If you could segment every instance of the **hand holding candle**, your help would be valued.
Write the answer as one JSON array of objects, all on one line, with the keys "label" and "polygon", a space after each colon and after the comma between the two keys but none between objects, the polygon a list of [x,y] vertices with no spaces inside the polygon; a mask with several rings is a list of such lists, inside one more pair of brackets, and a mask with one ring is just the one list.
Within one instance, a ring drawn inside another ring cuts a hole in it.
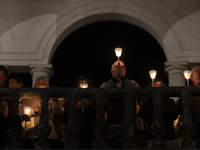
[{"label": "hand holding candle", "polygon": [[29,117],[32,109],[32,108],[28,106],[25,106],[24,109],[24,114],[28,115]]},{"label": "hand holding candle", "polygon": [[89,101],[84,99],[82,99],[82,100],[78,102],[77,108],[82,108],[82,111],[84,111],[84,108],[88,108],[89,106]]},{"label": "hand holding candle", "polygon": [[[84,89],[87,88],[88,88],[88,84],[86,80],[82,80],[79,85],[79,87]],[[83,100],[79,102],[78,103],[77,109],[78,107],[82,107],[82,111],[84,111],[84,107],[88,105],[85,105],[85,101],[83,97]],[[88,101],[88,103],[89,103],[89,102]]]}]

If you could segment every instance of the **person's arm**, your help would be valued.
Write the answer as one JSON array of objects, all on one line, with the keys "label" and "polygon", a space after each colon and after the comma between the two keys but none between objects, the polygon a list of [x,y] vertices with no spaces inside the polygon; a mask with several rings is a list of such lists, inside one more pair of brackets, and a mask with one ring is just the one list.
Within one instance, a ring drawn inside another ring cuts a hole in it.
[{"label": "person's arm", "polygon": [[131,87],[129,88],[134,87],[139,87],[138,83],[137,82],[133,80],[129,80],[126,76],[123,76],[121,79],[124,83],[126,87]]},{"label": "person's arm", "polygon": [[26,120],[24,121],[29,121],[30,120],[28,116],[29,115],[23,115],[17,116],[19,115],[14,115],[8,118],[3,117],[0,113],[0,124],[1,128],[5,129],[6,130],[7,130],[18,124],[19,124],[23,121]]},{"label": "person's arm", "polygon": [[52,104],[52,112],[55,113],[60,113],[62,110],[60,105],[58,101],[58,99],[50,99],[50,101]]},{"label": "person's arm", "polygon": [[[113,78],[107,82],[105,82],[99,87],[102,88],[110,88],[114,87],[117,82],[116,81],[117,79],[115,78]],[[116,79],[116,80],[115,80],[115,79]]]},{"label": "person's arm", "polygon": [[178,115],[176,108],[175,101],[173,99],[169,99],[167,98],[164,104],[163,111],[162,109],[163,116],[164,118],[169,120],[173,120],[173,121],[177,119]]},{"label": "person's arm", "polygon": [[153,111],[153,103],[152,99],[141,99],[139,111],[138,115],[144,120],[146,121],[147,119],[148,121],[152,119]]}]

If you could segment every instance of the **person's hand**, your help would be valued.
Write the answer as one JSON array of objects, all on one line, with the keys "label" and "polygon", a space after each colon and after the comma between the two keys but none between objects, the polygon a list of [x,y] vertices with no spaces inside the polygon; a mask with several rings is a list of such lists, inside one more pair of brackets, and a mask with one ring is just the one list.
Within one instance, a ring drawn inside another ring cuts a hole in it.
[{"label": "person's hand", "polygon": [[122,77],[123,76],[122,71],[122,69],[120,63],[118,63],[118,65],[114,68],[113,69],[113,76],[117,79]]},{"label": "person's hand", "polygon": [[79,101],[77,107],[78,108],[85,107],[83,108],[88,108],[89,106],[89,101],[87,100],[82,99],[84,100]]},{"label": "person's hand", "polygon": [[30,117],[27,115],[21,115],[24,121],[30,121]]},{"label": "person's hand", "polygon": [[41,110],[41,106],[36,106],[34,109],[35,114],[36,113],[40,111]]}]

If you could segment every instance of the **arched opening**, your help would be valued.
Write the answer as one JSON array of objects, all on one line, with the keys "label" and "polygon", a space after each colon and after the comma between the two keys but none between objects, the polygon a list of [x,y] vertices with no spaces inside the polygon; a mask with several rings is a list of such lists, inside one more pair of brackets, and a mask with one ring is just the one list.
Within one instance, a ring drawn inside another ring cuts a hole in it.
[{"label": "arched opening", "polygon": [[90,24],[78,29],[74,32],[64,39],[55,52],[51,62],[53,64],[54,72],[54,76],[51,78],[50,83],[51,86],[60,87],[72,87],[76,79],[80,76],[85,76],[91,79],[95,87],[99,87],[102,83],[107,81],[112,78],[110,71],[111,66],[117,59],[113,50],[117,47],[121,47],[123,51],[121,58],[124,62],[127,67],[127,77],[136,81],[141,86],[139,87],[148,86],[151,82],[149,75],[149,70],[154,69],[158,71],[158,76],[167,82],[169,81],[166,74],[164,71],[164,63],[166,59],[165,55],[162,49],[156,40],[149,33],[142,29],[138,27],[128,23],[113,21],[104,21]]}]

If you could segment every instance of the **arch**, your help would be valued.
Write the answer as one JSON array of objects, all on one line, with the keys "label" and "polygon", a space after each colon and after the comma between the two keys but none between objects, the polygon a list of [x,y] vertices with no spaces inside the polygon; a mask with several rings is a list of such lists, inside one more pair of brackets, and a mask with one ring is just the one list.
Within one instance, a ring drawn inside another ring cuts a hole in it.
[{"label": "arch", "polygon": [[[163,39],[170,28],[170,26],[165,19],[161,17],[153,11],[149,10],[144,12],[144,8],[142,6],[123,3],[123,5],[112,6],[108,7],[106,2],[105,4],[101,3],[101,8],[99,5],[85,6],[87,8],[79,8],[78,10],[74,10],[75,13],[68,13],[57,21],[51,28],[55,28],[56,25],[56,30],[52,29],[46,34],[41,44],[40,49],[44,49],[45,45],[44,57],[44,61],[47,63],[51,62],[52,57],[55,51],[58,46],[63,40],[65,38],[71,33],[77,29],[85,25],[96,22],[101,21],[105,21],[109,20],[126,22],[137,26],[147,31],[156,39],[163,49],[166,56],[167,60],[171,57],[169,54],[167,48],[169,47],[167,42],[163,43]],[[173,38],[173,42],[177,45],[178,49],[180,49],[180,42],[173,30],[171,28],[169,35],[169,39]]]},{"label": "arch", "polygon": [[[124,1],[99,1],[81,2],[65,1],[55,2],[56,7],[45,7],[46,5],[41,5],[41,7],[49,8],[48,11],[42,11],[33,15],[27,14],[25,18],[19,16],[10,27],[6,25],[6,19],[2,20],[4,28],[1,28],[1,42],[5,44],[5,46],[0,46],[1,55],[0,58],[0,64],[6,64],[10,67],[23,68],[28,66],[31,64],[40,64],[44,65],[49,64],[56,49],[61,42],[71,33],[77,29],[91,23],[110,20],[111,21],[117,21],[126,22],[137,26],[145,30],[153,36],[158,42],[162,48],[169,62],[178,62],[182,61],[193,62],[199,62],[200,58],[200,32],[199,27],[200,9],[199,7],[200,1],[196,0],[192,1],[185,1],[181,2],[177,1],[163,1],[159,0],[147,1],[138,0],[134,1]],[[18,15],[22,11],[18,5],[17,9]],[[31,5],[27,3],[26,7],[31,7]],[[34,32],[35,36],[29,34]],[[16,11],[11,11],[13,15]],[[2,34],[7,32],[6,36]],[[40,2],[36,2],[37,6]],[[12,30],[12,34],[8,32]],[[8,20],[12,22],[12,19]],[[30,48],[27,46],[33,46]]]}]

